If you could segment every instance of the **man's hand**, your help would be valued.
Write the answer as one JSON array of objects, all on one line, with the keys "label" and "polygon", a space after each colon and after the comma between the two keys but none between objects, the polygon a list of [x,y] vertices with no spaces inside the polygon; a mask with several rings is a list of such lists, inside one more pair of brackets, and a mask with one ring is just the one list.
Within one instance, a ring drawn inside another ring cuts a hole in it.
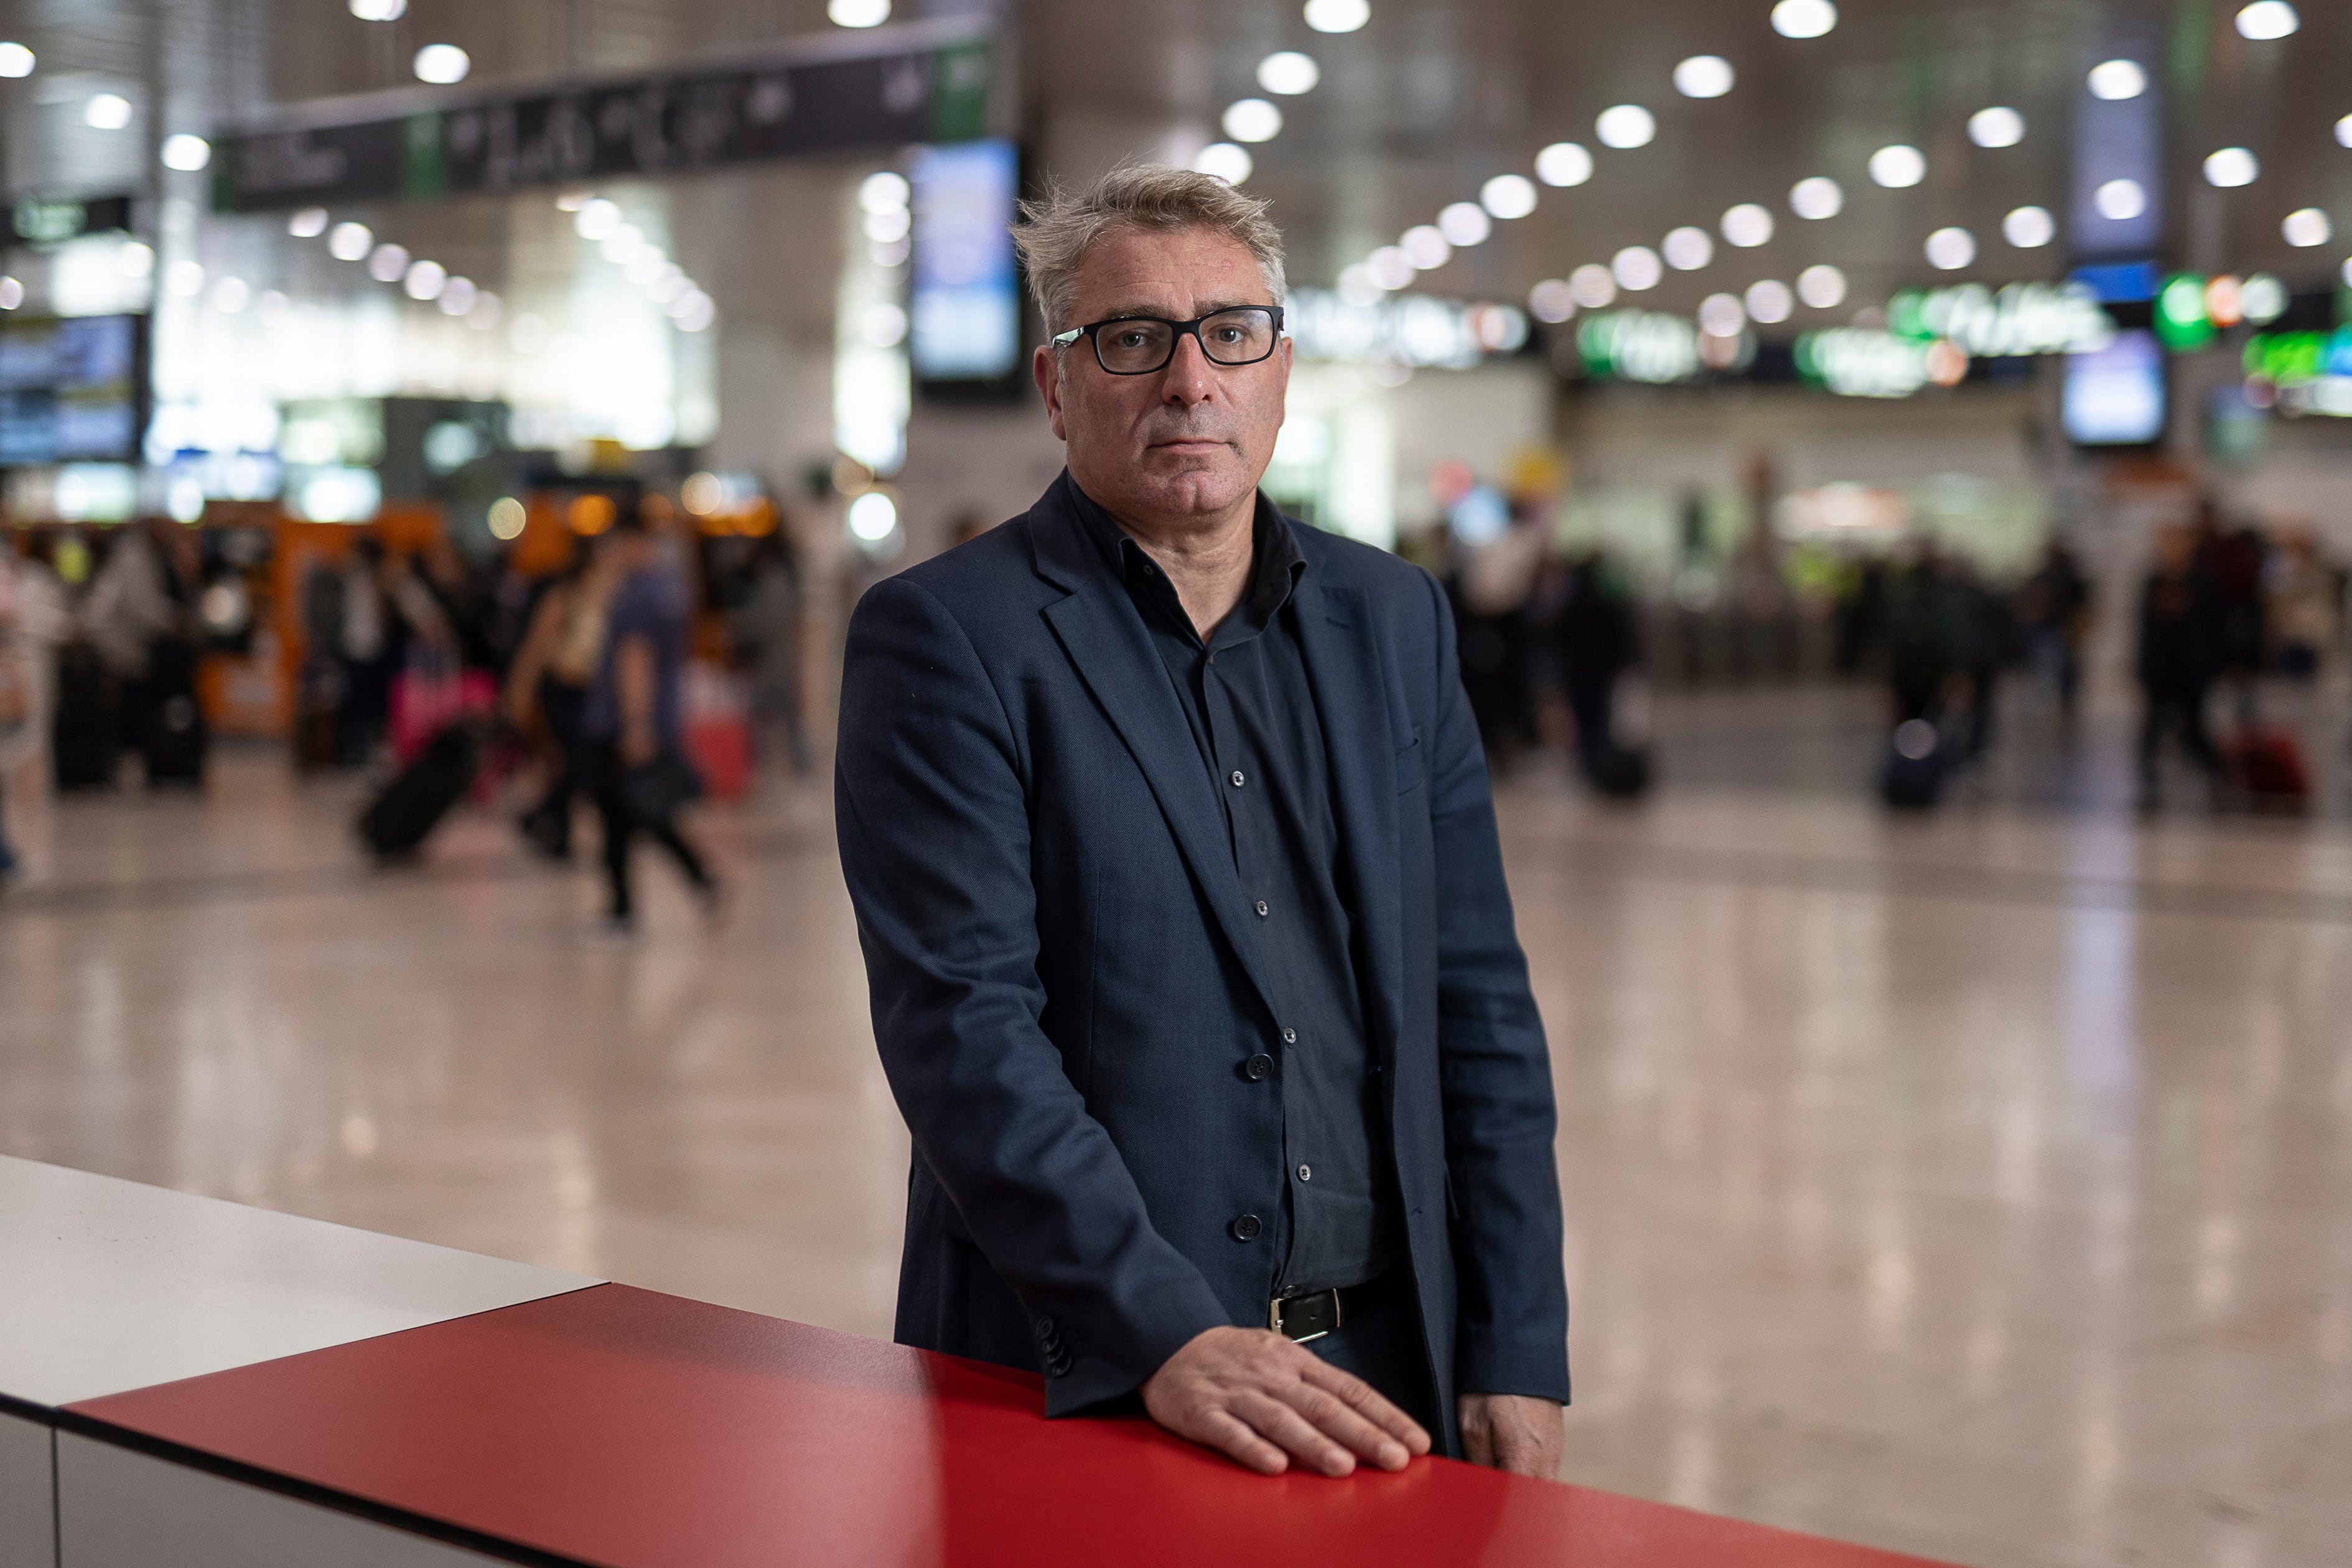
[{"label": "man's hand", "polygon": [[1274,1331],[1223,1326],[1205,1331],[1182,1346],[1141,1388],[1145,1406],[1156,1422],[1182,1437],[1213,1448],[1263,1474],[1280,1474],[1295,1460],[1333,1478],[1349,1475],[1360,1458],[1391,1471],[1400,1470],[1432,1446],[1428,1433],[1370,1386]]},{"label": "man's hand", "polygon": [[1548,1399],[1507,1394],[1465,1394],[1458,1398],[1457,1410],[1466,1457],[1471,1462],[1515,1474],[1556,1480],[1564,1448],[1564,1407]]}]

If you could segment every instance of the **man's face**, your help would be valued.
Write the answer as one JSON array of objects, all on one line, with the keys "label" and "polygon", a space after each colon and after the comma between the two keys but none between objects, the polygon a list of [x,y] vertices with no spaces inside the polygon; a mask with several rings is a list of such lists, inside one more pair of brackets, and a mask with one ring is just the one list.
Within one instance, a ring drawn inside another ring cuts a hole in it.
[{"label": "man's face", "polygon": [[[1065,441],[1070,474],[1087,495],[1118,517],[1156,522],[1213,521],[1250,497],[1268,463],[1283,416],[1292,344],[1283,338],[1271,357],[1254,364],[1226,367],[1207,362],[1196,336],[1183,336],[1166,367],[1149,374],[1113,375],[1101,369],[1091,339],[1082,338],[1065,350],[1039,347],[1032,366],[1055,434]],[[1256,260],[1240,242],[1209,228],[1172,232],[1120,229],[1097,241],[1083,260],[1066,328],[1132,314],[1185,321],[1235,305],[1273,303]]]}]

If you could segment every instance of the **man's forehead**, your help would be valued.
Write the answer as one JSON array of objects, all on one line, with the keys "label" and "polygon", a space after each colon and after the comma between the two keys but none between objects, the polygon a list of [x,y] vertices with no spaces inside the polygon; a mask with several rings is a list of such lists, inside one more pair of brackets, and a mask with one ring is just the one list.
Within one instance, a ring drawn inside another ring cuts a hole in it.
[{"label": "man's forehead", "polygon": [[1262,269],[1247,247],[1228,235],[1202,228],[1160,231],[1128,228],[1112,232],[1088,248],[1078,269],[1075,297],[1082,319],[1096,319],[1107,312],[1166,307],[1206,310],[1231,304],[1270,303]]}]

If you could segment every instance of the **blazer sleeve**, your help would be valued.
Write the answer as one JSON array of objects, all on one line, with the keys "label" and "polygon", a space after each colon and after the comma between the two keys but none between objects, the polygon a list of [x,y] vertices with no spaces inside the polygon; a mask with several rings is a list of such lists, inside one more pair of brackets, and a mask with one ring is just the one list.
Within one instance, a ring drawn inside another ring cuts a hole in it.
[{"label": "blazer sleeve", "polygon": [[1438,584],[1424,574],[1436,641],[1430,800],[1435,863],[1440,1076],[1459,1300],[1454,1384],[1462,1392],[1521,1394],[1567,1402],[1570,1396],[1561,1205],[1555,1157],[1557,1117],[1547,1044],[1516,932],[1481,742],[1461,684],[1452,613]]},{"label": "blazer sleeve", "polygon": [[1155,1231],[1131,1174],[1103,1126],[1091,1117],[1040,1022],[1047,1000],[1035,969],[1041,942],[1030,862],[1030,808],[1014,728],[968,635],[933,594],[900,577],[876,585],[858,604],[847,637],[836,773],[836,819],[842,863],[857,918],[881,1061],[916,1145],[981,1250],[1029,1313],[1047,1373],[1046,1414],[1063,1415],[1136,1389],[1191,1338],[1230,1319],[1200,1270]]}]

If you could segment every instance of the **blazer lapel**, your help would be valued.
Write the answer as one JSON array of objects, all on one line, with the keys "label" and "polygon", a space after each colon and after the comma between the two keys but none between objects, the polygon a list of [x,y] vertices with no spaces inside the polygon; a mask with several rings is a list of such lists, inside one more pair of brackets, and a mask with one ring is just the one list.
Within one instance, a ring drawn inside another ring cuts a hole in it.
[{"label": "blazer lapel", "polygon": [[[1230,946],[1271,1013],[1274,1002],[1260,961],[1248,906],[1235,868],[1222,807],[1166,669],[1132,602],[1087,539],[1067,539],[1082,526],[1055,507],[1041,526],[1067,531],[1056,548],[1040,545],[1041,565],[1073,592],[1042,612],[1078,675],[1105,711],[1141,770]],[[1097,557],[1087,562],[1080,549]]]},{"label": "blazer lapel", "polygon": [[1361,591],[1321,585],[1319,563],[1311,563],[1300,582],[1297,621],[1320,718],[1343,845],[1356,896],[1361,961],[1370,971],[1364,991],[1371,1005],[1374,1044],[1384,1058],[1392,1057],[1402,1030],[1403,998],[1402,900],[1398,879],[1399,811],[1394,739],[1384,693],[1383,663]]}]

